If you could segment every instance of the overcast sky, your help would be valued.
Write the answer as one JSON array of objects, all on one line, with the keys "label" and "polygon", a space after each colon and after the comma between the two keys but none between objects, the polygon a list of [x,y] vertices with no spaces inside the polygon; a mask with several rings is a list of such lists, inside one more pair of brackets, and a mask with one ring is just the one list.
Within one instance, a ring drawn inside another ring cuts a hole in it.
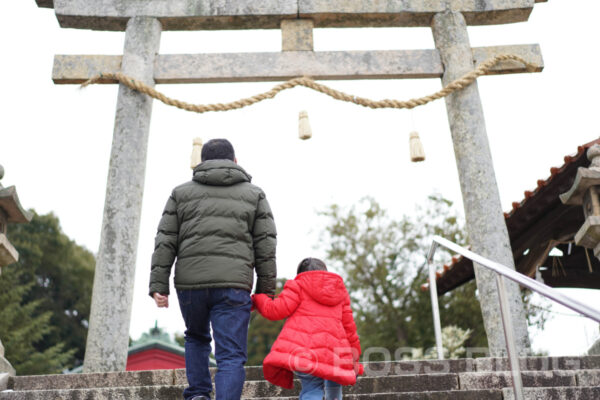
[{"label": "overcast sky", "polygon": [[[411,213],[434,190],[455,201],[462,213],[461,196],[444,102],[438,101],[414,110],[372,110],[334,100],[305,88],[296,88],[252,107],[236,111],[198,115],[154,103],[139,242],[131,331],[134,340],[155,323],[173,333],[185,330],[174,298],[170,309],[157,311],[147,293],[149,267],[155,231],[164,205],[173,187],[190,179],[189,160],[193,138],[228,137],[235,146],[239,163],[254,177],[253,182],[264,188],[274,213],[279,234],[278,259],[279,275],[292,279],[297,263],[306,256],[324,256],[315,250],[323,222],[316,213],[334,202],[348,207],[369,194],[395,216]],[[0,65],[3,111],[0,121],[0,162],[6,170],[3,186],[16,185],[23,205],[40,213],[54,212],[60,219],[63,230],[70,238],[94,252],[98,250],[117,93],[117,85],[93,86],[81,91],[74,85],[54,85],[50,79],[54,54],[122,54],[124,34],[120,32],[95,32],[60,28],[51,9],[38,9],[33,0],[4,3],[0,26],[2,58]],[[600,58],[597,51],[599,2],[595,0],[565,1],[554,0],[536,5],[528,23],[468,28],[472,47],[481,46],[540,43],[545,64],[543,73],[483,77],[478,81],[503,209],[508,212],[513,201],[522,201],[524,190],[534,190],[537,180],[548,178],[550,167],[563,165],[563,157],[576,151],[577,146],[598,138],[598,100],[594,95],[600,88],[600,78],[596,71]],[[421,49],[435,47],[429,28],[381,28],[377,29],[315,29],[315,50]],[[160,53],[280,51],[280,30],[269,31],[163,32]],[[543,332],[531,331],[534,349],[549,351],[551,355],[583,354],[598,336],[598,325],[559,307],[553,307],[554,317]],[[330,86],[362,97],[407,99],[429,94],[442,87],[439,79],[420,80],[358,81],[327,82]],[[170,96],[194,103],[209,103],[231,101],[270,89],[274,83],[240,83],[230,84],[162,85],[157,88]],[[408,134],[413,129],[420,133],[427,157],[426,163],[409,163]],[[298,111],[307,109],[314,134],[310,141],[298,140]],[[564,290],[589,304],[600,304],[600,294],[593,290]]]}]

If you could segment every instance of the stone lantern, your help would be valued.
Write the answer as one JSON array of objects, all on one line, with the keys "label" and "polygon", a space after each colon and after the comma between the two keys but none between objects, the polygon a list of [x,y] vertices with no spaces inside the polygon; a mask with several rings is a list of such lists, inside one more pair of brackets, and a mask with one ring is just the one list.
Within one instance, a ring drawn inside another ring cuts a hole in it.
[{"label": "stone lantern", "polygon": [[[7,225],[13,223],[26,223],[31,220],[32,214],[24,210],[20,203],[14,186],[4,188],[0,183],[0,273],[2,268],[18,261],[18,253],[7,237]],[[4,347],[0,341],[0,386],[7,375],[14,375],[15,371],[9,362],[4,358]],[[4,175],[4,169],[0,164],[0,180]]]},{"label": "stone lantern", "polygon": [[[9,265],[18,261],[18,253],[9,241],[7,237],[7,225],[11,223],[26,223],[30,221],[32,217],[31,213],[24,210],[20,203],[17,195],[16,188],[12,186],[5,188],[0,184],[0,272],[2,267]],[[2,179],[4,172],[4,168],[0,165],[0,179]]]},{"label": "stone lantern", "polygon": [[[593,250],[595,256],[600,260],[600,145],[596,144],[588,149],[587,156],[591,163],[588,168],[580,167],[577,172],[573,185],[569,191],[560,195],[560,200],[565,204],[581,206],[585,217],[585,221],[575,236],[575,244]],[[598,339],[588,352],[589,355],[593,355],[600,354],[600,339]]]}]

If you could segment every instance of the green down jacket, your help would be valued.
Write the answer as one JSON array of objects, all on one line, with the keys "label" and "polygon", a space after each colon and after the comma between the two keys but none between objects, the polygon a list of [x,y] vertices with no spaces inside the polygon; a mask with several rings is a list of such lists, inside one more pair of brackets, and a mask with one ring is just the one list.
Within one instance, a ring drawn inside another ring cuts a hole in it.
[{"label": "green down jacket", "polygon": [[194,289],[228,287],[252,291],[254,270],[257,275],[256,293],[274,294],[276,282],[276,230],[272,214],[264,193],[260,188],[250,183],[252,177],[235,163],[228,160],[208,160],[195,167],[192,180],[175,188],[167,202],[158,227],[151,263],[150,296],[154,293],[169,294],[169,278],[172,265],[176,258],[174,284],[177,289]]}]

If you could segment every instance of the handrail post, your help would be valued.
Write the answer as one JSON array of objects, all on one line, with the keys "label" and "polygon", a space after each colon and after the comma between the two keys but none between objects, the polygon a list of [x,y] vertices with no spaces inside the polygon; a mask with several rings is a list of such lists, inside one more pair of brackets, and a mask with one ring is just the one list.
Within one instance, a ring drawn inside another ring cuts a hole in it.
[{"label": "handrail post", "polygon": [[436,345],[439,360],[444,360],[443,346],[441,331],[441,325],[437,292],[436,277],[432,260],[439,243],[433,242],[430,248],[427,258],[428,270],[429,274],[430,290],[433,317]]},{"label": "handrail post", "polygon": [[[433,303],[435,297],[434,318],[434,324],[439,322],[439,310],[437,304],[437,286],[435,278],[435,273],[432,266],[433,255],[439,244],[496,273],[496,280],[505,340],[512,376],[512,382],[515,400],[523,400],[523,387],[518,356],[508,301],[504,281],[505,277],[566,307],[597,322],[600,322],[600,310],[596,309],[569,297],[548,286],[503,265],[485,258],[446,239],[436,235],[433,239],[427,258],[429,268],[430,288]],[[436,343],[438,333],[436,329]]]},{"label": "handrail post", "polygon": [[496,279],[497,287],[500,303],[500,309],[503,325],[505,339],[512,377],[512,384],[514,392],[514,396],[515,400],[523,400],[523,386],[517,350],[516,349],[514,334],[508,300],[506,294],[506,290],[503,275],[496,273]]}]

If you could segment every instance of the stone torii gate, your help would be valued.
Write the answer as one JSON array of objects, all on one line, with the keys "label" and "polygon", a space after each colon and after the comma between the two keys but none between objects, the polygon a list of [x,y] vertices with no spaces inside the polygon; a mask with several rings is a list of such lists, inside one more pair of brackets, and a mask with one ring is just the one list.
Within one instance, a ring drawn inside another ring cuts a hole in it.
[{"label": "stone torii gate", "polygon": [[[99,73],[121,72],[147,84],[221,82],[274,81],[309,75],[316,80],[439,78],[446,84],[468,72],[484,60],[501,53],[513,53],[542,69],[543,64],[539,45],[524,45],[471,48],[466,25],[492,25],[526,21],[538,0],[406,0],[400,1],[314,0],[36,0],[40,7],[54,8],[60,27],[126,32],[123,56],[78,56],[56,55],[52,77],[56,84],[75,84],[83,82]],[[86,372],[125,370],[136,256],[139,230],[152,99],[120,84],[119,90],[100,244],[95,275],[90,322],[84,366]],[[477,83],[445,98],[459,175],[471,248],[475,252],[508,266],[515,267],[500,202]],[[162,30],[215,30],[219,29],[282,29],[282,52],[267,53],[159,55],[158,50]],[[312,34],[313,27],[408,27],[431,26],[436,49],[414,50],[314,52]],[[505,346],[493,273],[476,267],[477,283],[491,355],[504,354]],[[511,282],[508,286],[518,351],[523,356],[530,348],[523,307],[517,286]],[[489,74],[522,73],[526,67],[516,62],[508,61],[497,64]],[[117,83],[105,79],[102,83]]]}]

